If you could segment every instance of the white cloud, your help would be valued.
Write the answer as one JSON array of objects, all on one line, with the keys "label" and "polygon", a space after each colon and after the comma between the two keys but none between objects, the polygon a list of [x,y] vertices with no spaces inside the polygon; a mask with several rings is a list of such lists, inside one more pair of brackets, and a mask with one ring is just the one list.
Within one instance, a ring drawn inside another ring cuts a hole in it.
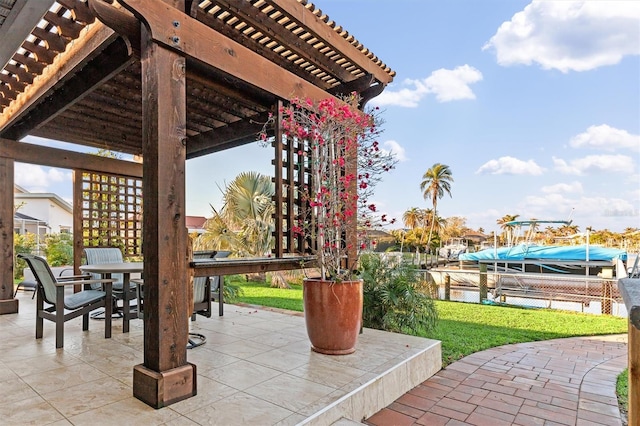
[{"label": "white cloud", "polygon": [[452,70],[444,69],[440,69],[433,71],[429,77],[419,80],[407,79],[402,83],[405,87],[395,91],[388,88],[380,95],[371,101],[373,104],[381,106],[388,105],[392,105],[406,107],[417,107],[422,99],[429,94],[434,94],[438,102],[448,102],[456,100],[471,99],[475,99],[475,95],[469,85],[482,80],[482,73],[474,67],[465,64]]},{"label": "white cloud", "polygon": [[624,130],[618,129],[603,124],[598,126],[590,126],[586,131],[575,136],[570,141],[570,146],[574,148],[583,148],[581,147],[600,149],[608,151],[614,151],[621,148],[626,148],[640,152],[640,135],[633,135]]},{"label": "white cloud", "polygon": [[405,149],[399,143],[394,140],[388,140],[383,143],[384,146],[383,150],[394,153],[395,157],[398,161],[402,162],[407,160]]},{"label": "white cloud", "polygon": [[553,161],[555,165],[556,170],[564,174],[581,175],[597,172],[622,173],[633,173],[635,170],[634,162],[631,157],[623,155],[593,155],[568,161],[559,158],[553,157]]},{"label": "white cloud", "polygon": [[72,173],[67,171],[63,171],[59,169],[39,166],[37,165],[21,163],[16,163],[15,168],[15,183],[23,187],[31,192],[49,192],[48,188],[53,184],[66,181],[71,182],[72,180]]},{"label": "white cloud", "polygon": [[544,186],[540,189],[543,193],[552,194],[562,194],[560,193],[569,194],[578,194],[583,193],[583,188],[581,183],[577,181],[574,181],[570,183],[560,183],[553,185],[548,186]]},{"label": "white cloud", "polygon": [[522,175],[540,175],[543,173],[543,169],[532,160],[525,161],[509,156],[505,156],[496,160],[494,159],[487,162],[480,167],[476,172],[476,174],[499,174]]},{"label": "white cloud", "polygon": [[640,55],[640,2],[625,0],[593,1],[561,1],[535,0],[500,26],[495,35],[483,46],[483,50],[494,49],[499,65],[508,66],[518,64],[531,65],[534,61],[544,69],[557,69],[564,73],[571,71],[584,71],[619,63],[625,55]]}]

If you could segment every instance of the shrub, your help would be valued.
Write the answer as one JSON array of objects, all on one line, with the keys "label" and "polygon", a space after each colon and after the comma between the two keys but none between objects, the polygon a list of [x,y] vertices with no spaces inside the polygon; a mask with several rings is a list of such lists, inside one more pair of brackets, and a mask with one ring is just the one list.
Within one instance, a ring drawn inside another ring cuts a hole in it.
[{"label": "shrub", "polygon": [[14,279],[21,279],[23,276],[23,270],[28,266],[24,260],[17,258],[18,254],[24,253],[28,254],[33,253],[36,248],[36,235],[32,233],[28,233],[22,234],[14,233]]},{"label": "shrub", "polygon": [[61,233],[57,234],[50,234],[46,236],[46,245],[45,252],[48,263],[52,266],[57,266],[72,265],[74,260],[73,257],[73,242],[72,235],[68,233]]},{"label": "shrub", "polygon": [[435,327],[437,320],[437,312],[434,302],[423,287],[419,272],[416,267],[404,261],[393,260],[383,255],[377,254],[366,254],[360,258],[361,277],[364,283],[364,301],[363,322],[365,327],[374,328],[393,332],[412,333],[430,331]]}]

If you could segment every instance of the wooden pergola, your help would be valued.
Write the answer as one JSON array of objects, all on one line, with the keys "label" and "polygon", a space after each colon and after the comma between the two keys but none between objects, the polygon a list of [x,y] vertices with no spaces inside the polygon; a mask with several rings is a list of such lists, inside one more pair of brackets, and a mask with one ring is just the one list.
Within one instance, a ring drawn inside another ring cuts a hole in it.
[{"label": "wooden pergola", "polygon": [[[144,197],[143,230],[145,292],[144,363],[134,367],[133,393],[138,399],[158,408],[196,395],[196,366],[187,362],[186,347],[188,332],[187,314],[189,302],[184,288],[189,266],[186,255],[188,238],[185,223],[185,160],[253,142],[276,105],[293,97],[318,99],[356,92],[364,103],[382,92],[396,74],[352,36],[306,0],[111,0],[4,0],[0,2],[0,255],[0,314],[18,313],[18,300],[13,298],[13,208],[14,165],[16,161],[76,170],[74,191],[79,191],[78,172],[94,172],[141,178]],[[292,148],[283,142],[276,125],[274,154],[276,201],[284,207],[276,209],[276,251],[272,262],[235,264],[235,270],[271,270],[292,267],[284,255],[292,248],[287,222],[292,206],[291,186],[296,183],[289,168]],[[28,134],[142,157],[142,164],[20,142]],[[76,267],[80,258],[81,241],[76,237]],[[74,203],[75,217],[81,206]]]}]

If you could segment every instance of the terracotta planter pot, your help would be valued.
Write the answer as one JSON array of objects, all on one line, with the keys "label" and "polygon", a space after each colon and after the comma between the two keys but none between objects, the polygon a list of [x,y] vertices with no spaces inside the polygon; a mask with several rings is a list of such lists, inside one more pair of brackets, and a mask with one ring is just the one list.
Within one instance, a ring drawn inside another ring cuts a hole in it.
[{"label": "terracotta planter pot", "polygon": [[316,279],[305,279],[303,286],[303,298],[306,327],[313,351],[331,355],[343,355],[353,353],[361,327],[363,306],[363,285],[362,280],[352,281],[345,281],[338,283]]}]

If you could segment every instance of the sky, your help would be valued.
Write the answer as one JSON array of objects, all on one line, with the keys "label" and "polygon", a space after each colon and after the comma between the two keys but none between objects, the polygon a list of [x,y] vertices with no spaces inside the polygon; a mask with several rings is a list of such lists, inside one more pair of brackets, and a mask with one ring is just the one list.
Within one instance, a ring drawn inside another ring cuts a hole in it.
[{"label": "sky", "polygon": [[[640,228],[640,1],[622,0],[533,0],[318,0],[313,3],[356,38],[397,73],[392,83],[367,105],[381,108],[384,121],[380,144],[397,155],[398,164],[377,187],[373,200],[380,211],[397,220],[400,227],[403,213],[412,207],[433,208],[428,196],[426,201],[419,186],[425,172],[436,163],[449,165],[453,178],[451,193],[438,200],[437,210],[440,217],[465,217],[468,228],[499,232],[498,220],[506,215],[519,215],[519,219],[570,220],[583,232],[588,227],[621,232],[626,228]],[[187,161],[187,215],[211,217],[211,205],[219,209],[224,186],[244,170],[273,175],[272,151],[256,143]],[[54,192],[71,202],[71,171],[16,163],[16,183],[33,192]],[[61,143],[32,138],[24,141],[64,147]]]}]

